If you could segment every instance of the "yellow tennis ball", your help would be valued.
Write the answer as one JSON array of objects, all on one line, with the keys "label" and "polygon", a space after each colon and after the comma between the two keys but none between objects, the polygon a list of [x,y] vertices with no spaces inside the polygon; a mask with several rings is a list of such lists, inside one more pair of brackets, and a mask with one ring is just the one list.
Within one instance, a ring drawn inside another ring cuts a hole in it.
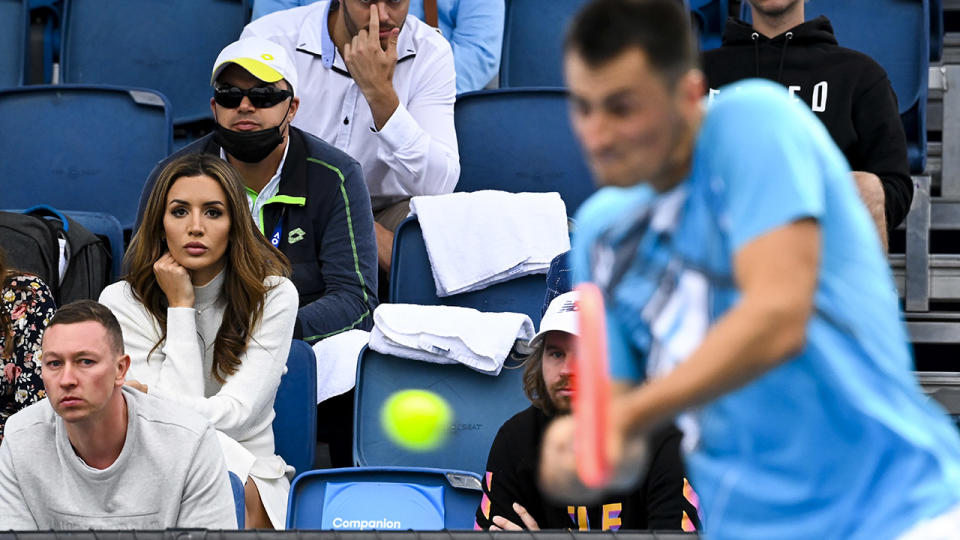
[{"label": "yellow tennis ball", "polygon": [[412,451],[428,451],[436,448],[443,443],[449,431],[453,416],[451,408],[443,398],[436,394],[427,390],[409,389],[395,392],[385,402],[381,411],[381,424],[388,437],[396,444]]}]

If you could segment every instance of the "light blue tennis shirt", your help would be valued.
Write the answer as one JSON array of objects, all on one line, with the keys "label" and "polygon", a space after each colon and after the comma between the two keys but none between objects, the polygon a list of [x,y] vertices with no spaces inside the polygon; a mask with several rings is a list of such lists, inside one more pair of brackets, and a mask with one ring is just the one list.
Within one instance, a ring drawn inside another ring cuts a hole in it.
[{"label": "light blue tennis shirt", "polygon": [[657,193],[647,186],[601,189],[580,209],[572,259],[575,281],[594,281],[605,291],[613,377],[634,382],[668,372],[695,350],[710,327],[740,299],[731,268],[735,254],[746,244],[781,226],[806,218],[817,219],[821,234],[819,277],[805,345],[800,353],[748,385],[678,419],[684,431],[687,462],[711,539],[828,538],[893,538],[921,520],[942,514],[960,501],[960,437],[941,409],[923,395],[911,372],[912,361],[890,270],[880,248],[878,235],[859,197],[844,158],[816,117],[772,83],[752,81],[719,96],[706,113],[695,149],[690,176],[669,192]]}]

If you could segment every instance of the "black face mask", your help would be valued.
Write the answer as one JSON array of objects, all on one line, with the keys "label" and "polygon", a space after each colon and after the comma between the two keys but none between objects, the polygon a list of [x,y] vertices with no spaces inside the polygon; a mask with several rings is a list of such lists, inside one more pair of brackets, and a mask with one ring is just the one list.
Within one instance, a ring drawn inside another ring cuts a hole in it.
[{"label": "black face mask", "polygon": [[236,131],[225,128],[217,123],[214,134],[214,139],[224,150],[228,154],[243,162],[250,163],[257,163],[264,159],[284,141],[279,126],[257,131]]},{"label": "black face mask", "polygon": [[223,127],[217,120],[214,133],[214,141],[222,147],[226,153],[245,163],[258,163],[264,159],[283,142],[283,136],[281,130],[282,123],[278,126],[256,131],[236,131]]}]

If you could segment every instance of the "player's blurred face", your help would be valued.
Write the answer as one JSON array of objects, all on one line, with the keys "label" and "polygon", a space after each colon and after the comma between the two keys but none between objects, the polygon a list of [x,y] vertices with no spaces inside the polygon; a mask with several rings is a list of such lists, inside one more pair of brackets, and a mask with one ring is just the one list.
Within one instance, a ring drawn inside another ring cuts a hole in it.
[{"label": "player's blurred face", "polygon": [[409,7],[409,0],[342,0],[341,5],[343,9],[343,21],[350,38],[354,37],[362,30],[369,30],[370,7],[376,3],[379,22],[379,37],[382,49],[387,50],[387,40],[391,31],[395,28],[402,29]]},{"label": "player's blurred face", "polygon": [[567,52],[565,60],[566,78],[570,94],[571,116],[573,126],[597,181],[602,185],[629,186],[645,181],[656,184],[676,160],[678,145],[689,129],[684,115],[689,105],[650,65],[644,52],[634,46],[607,62],[597,66],[586,63],[577,52]]},{"label": "player's blurred face", "polygon": [[41,375],[47,396],[55,412],[70,424],[95,422],[102,418],[109,402],[124,383],[126,371],[129,365],[129,357],[114,350],[103,325],[94,320],[68,324],[56,324],[45,331],[42,343]]},{"label": "player's blurred face", "polygon": [[570,412],[573,393],[573,371],[576,358],[576,350],[577,336],[561,331],[550,331],[545,335],[541,366],[544,382],[548,392],[550,400],[559,413]]}]

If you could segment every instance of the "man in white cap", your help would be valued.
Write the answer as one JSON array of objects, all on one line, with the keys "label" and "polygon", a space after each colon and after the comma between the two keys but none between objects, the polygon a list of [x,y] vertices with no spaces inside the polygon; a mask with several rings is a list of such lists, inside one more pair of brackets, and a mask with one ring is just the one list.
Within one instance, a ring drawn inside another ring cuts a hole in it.
[{"label": "man in white cap", "polygon": [[642,483],[629,492],[610,495],[602,504],[587,506],[565,505],[546,500],[538,487],[537,475],[542,435],[553,417],[570,413],[573,394],[573,367],[576,361],[578,296],[576,292],[567,292],[552,299],[542,319],[539,331],[530,342],[533,352],[525,359],[523,380],[525,393],[533,405],[509,419],[499,430],[489,453],[481,503],[476,512],[475,528],[494,530],[546,529],[603,530],[695,530],[700,527],[697,511],[691,500],[696,500],[686,480],[680,456],[680,431],[671,424],[657,431],[650,440],[651,463]]},{"label": "man in white cap", "polygon": [[[247,188],[248,201],[257,227],[290,260],[293,270],[292,279],[300,294],[300,307],[293,337],[313,342],[350,329],[369,330],[372,326],[372,313],[377,304],[377,256],[370,199],[359,163],[348,155],[315,136],[290,125],[300,106],[297,71],[284,48],[265,38],[252,37],[239,40],[225,47],[213,65],[211,80],[214,90],[210,103],[216,122],[215,132],[192,143],[156,166],[148,179],[141,195],[139,217],[161,168],[169,161],[183,154],[203,152],[220,156],[240,171]],[[337,425],[330,425],[333,465],[352,466],[352,391],[324,403],[333,409],[321,415]]]}]

